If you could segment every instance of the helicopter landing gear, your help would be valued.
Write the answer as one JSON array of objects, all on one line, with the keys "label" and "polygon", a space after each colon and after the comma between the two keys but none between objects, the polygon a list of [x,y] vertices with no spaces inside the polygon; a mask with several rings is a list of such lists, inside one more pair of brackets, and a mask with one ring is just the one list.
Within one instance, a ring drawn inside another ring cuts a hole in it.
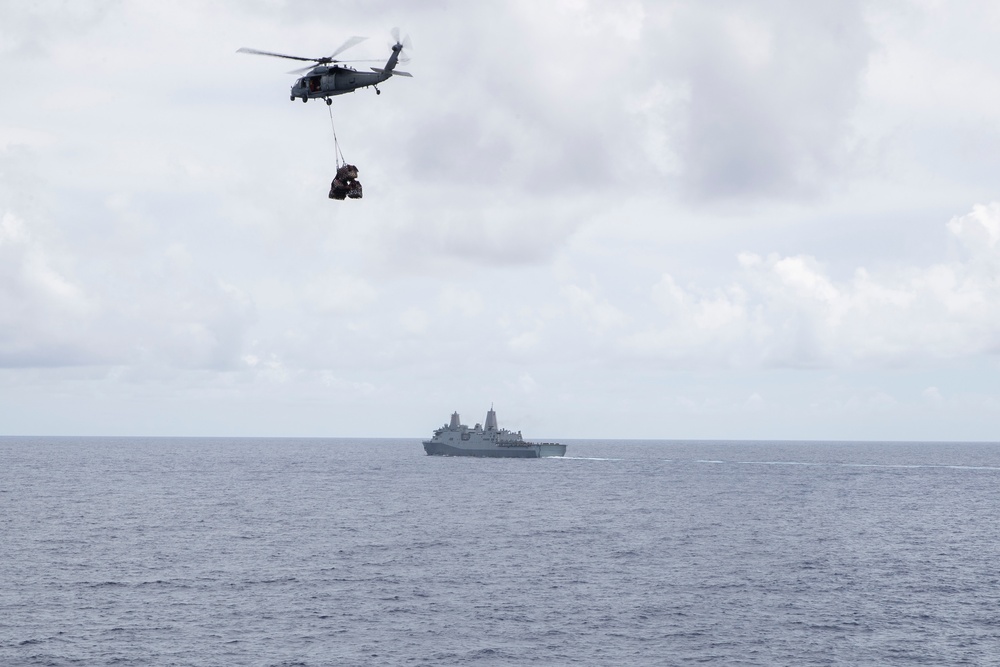
[{"label": "helicopter landing gear", "polygon": [[290,98],[291,101],[294,101],[295,97],[294,95],[291,95]]},{"label": "helicopter landing gear", "polygon": [[332,105],[332,99],[330,98],[326,98],[326,103],[328,106]]},{"label": "helicopter landing gear", "polygon": [[308,97],[305,97],[305,95],[302,99],[303,103],[306,103],[308,101]]},{"label": "helicopter landing gear", "polygon": [[375,86],[373,84],[373,88],[374,88],[377,95],[380,95],[381,93],[379,89]]}]

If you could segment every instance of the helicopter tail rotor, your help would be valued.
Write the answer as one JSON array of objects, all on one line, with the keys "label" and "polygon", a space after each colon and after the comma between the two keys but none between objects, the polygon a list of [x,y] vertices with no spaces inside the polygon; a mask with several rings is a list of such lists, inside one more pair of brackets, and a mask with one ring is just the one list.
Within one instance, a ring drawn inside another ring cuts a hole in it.
[{"label": "helicopter tail rotor", "polygon": [[410,60],[409,56],[404,54],[404,51],[412,49],[412,44],[409,35],[401,35],[401,30],[397,27],[395,27],[390,31],[394,41],[389,47],[400,52],[399,61],[402,62],[407,62]]}]

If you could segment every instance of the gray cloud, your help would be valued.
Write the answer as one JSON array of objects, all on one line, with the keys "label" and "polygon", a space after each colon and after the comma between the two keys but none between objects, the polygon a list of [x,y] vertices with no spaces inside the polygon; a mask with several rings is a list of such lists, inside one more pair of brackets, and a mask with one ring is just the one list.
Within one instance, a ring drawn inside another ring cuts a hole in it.
[{"label": "gray cloud", "polygon": [[40,59],[50,55],[53,45],[70,37],[77,37],[107,18],[112,11],[121,5],[121,0],[87,0],[79,2],[67,2],[60,0],[34,0],[30,2],[16,2],[4,3],[0,25],[0,55],[22,59]]},{"label": "gray cloud", "polygon": [[685,5],[662,20],[663,39],[676,45],[664,49],[668,56],[659,60],[669,76],[667,83],[685,90],[686,104],[673,110],[683,114],[673,148],[681,160],[680,179],[684,194],[697,199],[732,198],[797,198],[827,191],[831,182],[838,182],[850,157],[850,117],[859,97],[865,67],[875,43],[869,34],[860,2],[805,4],[791,2],[774,2],[749,5],[737,2],[721,13],[717,6]]}]

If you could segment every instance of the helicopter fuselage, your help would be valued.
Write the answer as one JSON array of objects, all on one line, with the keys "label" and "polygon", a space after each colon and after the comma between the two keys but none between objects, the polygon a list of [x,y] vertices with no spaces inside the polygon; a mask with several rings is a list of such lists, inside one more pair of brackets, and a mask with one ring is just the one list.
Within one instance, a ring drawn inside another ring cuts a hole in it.
[{"label": "helicopter fuselage", "polygon": [[318,66],[296,81],[291,88],[291,100],[298,98],[305,100],[311,98],[322,98],[349,93],[361,88],[377,84],[389,78],[392,73],[358,72],[352,68],[337,65],[333,66]]},{"label": "helicopter fuselage", "polygon": [[[350,67],[336,64],[330,65],[319,65],[297,80],[291,88],[290,100],[301,99],[305,102],[312,98],[325,98],[329,105],[331,96],[346,94],[367,86],[375,86],[393,76],[401,46],[397,44],[392,48],[392,52],[384,68],[371,68],[373,72],[360,72]],[[400,75],[411,76],[407,73],[395,72]],[[376,92],[380,92],[376,86]]]}]

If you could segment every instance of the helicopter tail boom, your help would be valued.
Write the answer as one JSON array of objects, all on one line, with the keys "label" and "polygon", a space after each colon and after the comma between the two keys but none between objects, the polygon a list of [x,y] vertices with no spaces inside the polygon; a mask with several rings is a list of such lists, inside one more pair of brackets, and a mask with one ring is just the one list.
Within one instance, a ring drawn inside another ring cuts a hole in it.
[{"label": "helicopter tail boom", "polygon": [[397,63],[401,49],[401,48],[398,44],[393,47],[392,53],[386,63],[383,72],[388,75],[391,75]]},{"label": "helicopter tail boom", "polygon": [[[400,32],[398,28],[393,28],[392,33],[395,43],[391,45],[391,53],[380,75],[384,76],[387,78],[394,73],[394,69],[401,55],[404,48],[410,48],[409,36],[400,38]],[[410,76],[405,73],[404,76]],[[404,57],[404,62],[407,60]]]}]

